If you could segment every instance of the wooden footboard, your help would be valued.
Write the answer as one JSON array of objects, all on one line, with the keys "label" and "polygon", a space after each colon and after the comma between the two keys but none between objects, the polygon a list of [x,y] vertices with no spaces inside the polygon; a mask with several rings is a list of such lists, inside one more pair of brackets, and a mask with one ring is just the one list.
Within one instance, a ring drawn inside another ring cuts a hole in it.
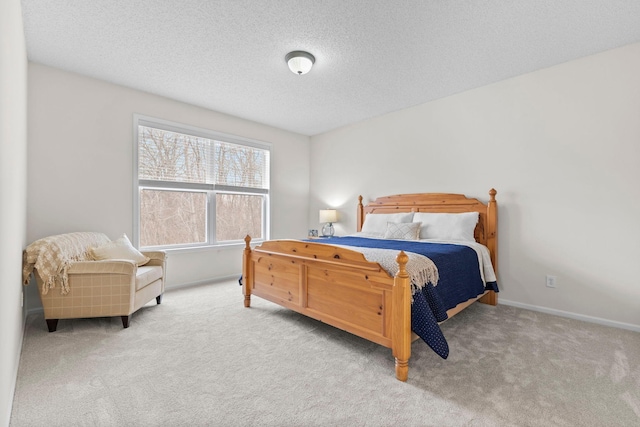
[{"label": "wooden footboard", "polygon": [[252,294],[256,295],[288,308],[392,349],[396,365],[396,378],[406,382],[408,375],[408,362],[411,352],[411,293],[409,276],[406,271],[407,255],[402,252],[397,257],[399,272],[393,278],[377,264],[367,261],[361,253],[324,244],[290,240],[268,241],[252,250],[247,235],[243,259],[243,289],[245,306],[249,308]]}]

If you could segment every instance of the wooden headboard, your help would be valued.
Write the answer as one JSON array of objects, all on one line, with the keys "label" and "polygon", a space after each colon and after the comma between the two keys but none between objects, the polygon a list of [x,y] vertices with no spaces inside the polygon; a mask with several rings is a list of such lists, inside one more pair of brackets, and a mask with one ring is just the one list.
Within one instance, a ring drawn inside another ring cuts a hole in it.
[{"label": "wooden headboard", "polygon": [[486,205],[477,199],[469,198],[461,194],[435,193],[402,194],[382,197],[376,199],[365,206],[362,203],[362,196],[359,196],[357,219],[357,231],[361,231],[366,214],[373,213],[429,212],[448,213],[479,212],[479,220],[474,233],[476,241],[487,246],[490,252],[494,269],[497,273],[497,203],[495,197],[497,193],[494,188],[489,191],[490,200]]}]

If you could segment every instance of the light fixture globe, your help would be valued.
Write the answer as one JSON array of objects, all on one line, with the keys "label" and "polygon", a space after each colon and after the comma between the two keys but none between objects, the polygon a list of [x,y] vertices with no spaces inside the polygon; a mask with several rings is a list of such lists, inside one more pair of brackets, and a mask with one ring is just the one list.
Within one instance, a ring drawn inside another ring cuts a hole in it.
[{"label": "light fixture globe", "polygon": [[311,54],[307,52],[301,51],[292,51],[285,56],[285,59],[291,71],[296,74],[301,75],[308,73],[311,69],[315,61],[315,57]]}]

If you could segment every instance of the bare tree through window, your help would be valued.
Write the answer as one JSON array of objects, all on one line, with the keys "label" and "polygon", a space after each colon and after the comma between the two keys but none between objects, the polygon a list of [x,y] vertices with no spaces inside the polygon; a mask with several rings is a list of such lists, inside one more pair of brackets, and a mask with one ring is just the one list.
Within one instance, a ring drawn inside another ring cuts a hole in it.
[{"label": "bare tree through window", "polygon": [[265,208],[269,185],[269,151],[265,149],[139,125],[138,130],[138,158],[140,241],[141,246],[189,245],[241,240],[248,234],[255,238],[264,238]]}]

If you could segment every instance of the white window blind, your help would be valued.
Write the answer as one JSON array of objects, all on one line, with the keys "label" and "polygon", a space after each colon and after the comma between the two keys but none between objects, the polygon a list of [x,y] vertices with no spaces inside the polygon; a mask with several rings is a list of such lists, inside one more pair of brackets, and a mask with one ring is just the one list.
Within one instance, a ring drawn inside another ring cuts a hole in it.
[{"label": "white window blind", "polygon": [[258,240],[267,238],[270,151],[268,146],[252,141],[244,142],[238,138],[200,129],[195,129],[159,121],[155,123],[149,119],[140,119],[136,121],[137,159],[137,226],[140,247],[163,247],[168,246],[183,247],[222,244],[242,240],[247,234]]}]

